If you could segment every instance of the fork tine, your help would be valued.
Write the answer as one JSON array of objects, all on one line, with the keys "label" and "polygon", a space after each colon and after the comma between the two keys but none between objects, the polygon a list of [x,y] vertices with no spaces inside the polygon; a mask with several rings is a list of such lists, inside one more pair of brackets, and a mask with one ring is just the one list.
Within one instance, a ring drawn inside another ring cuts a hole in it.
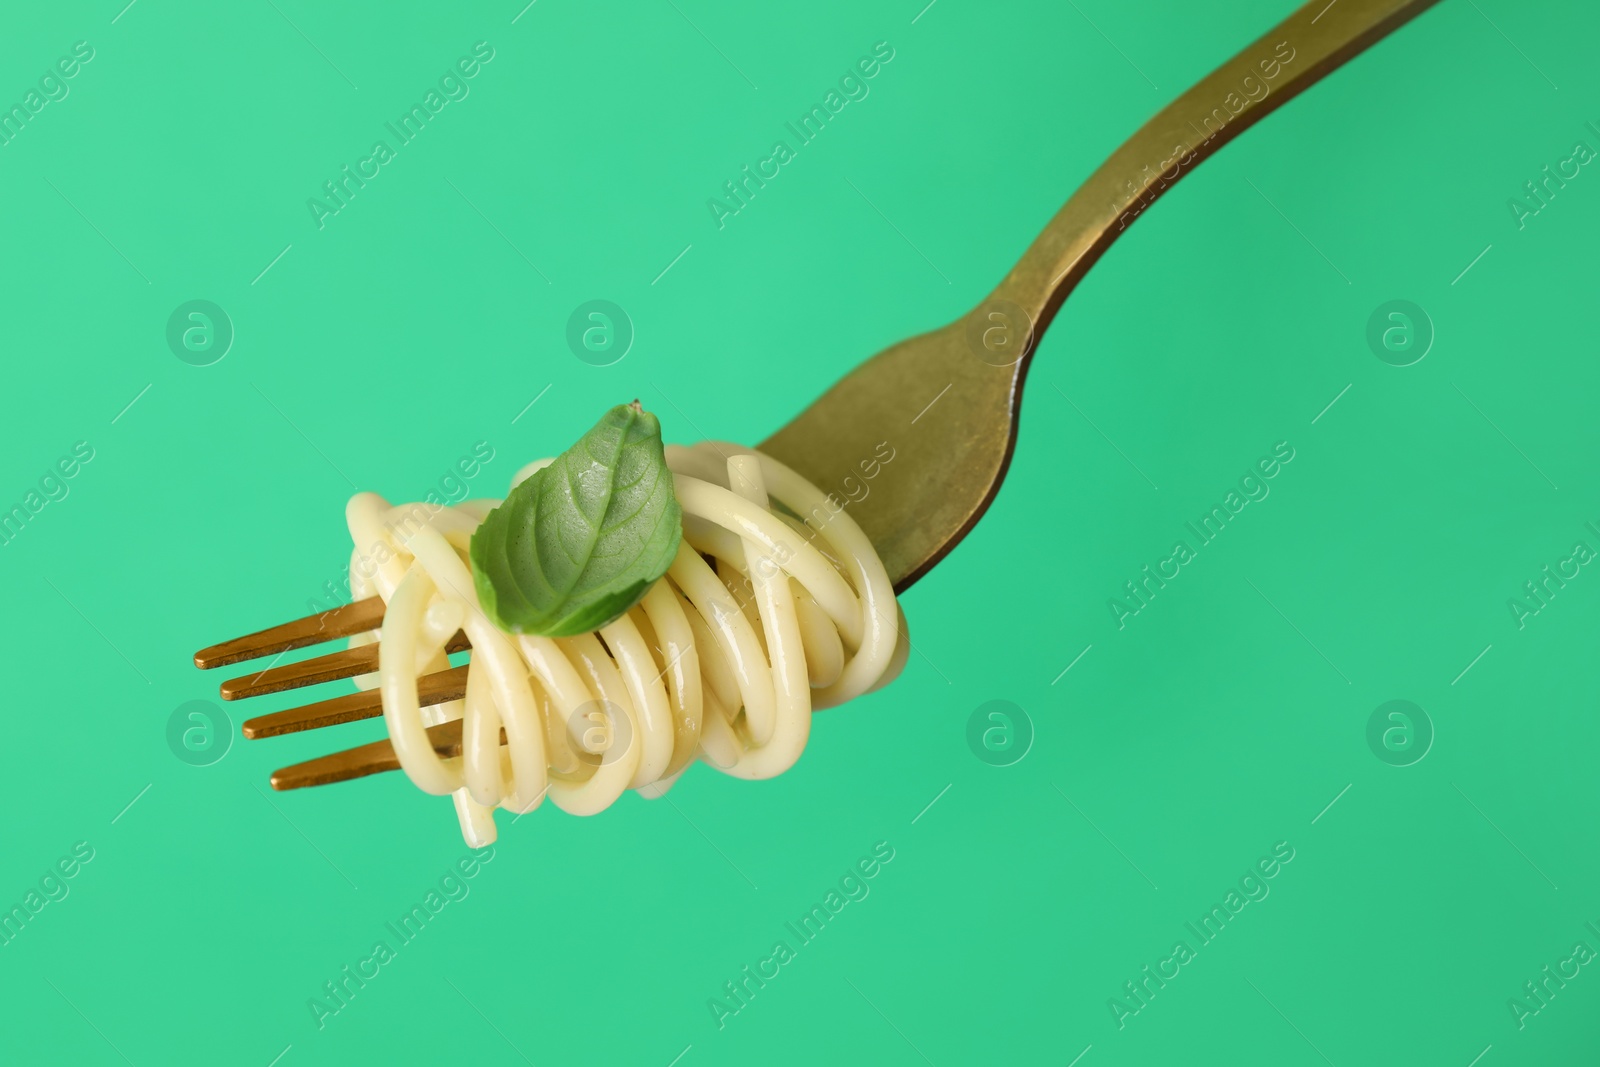
[{"label": "fork tine", "polygon": [[[250,676],[242,676],[222,682],[219,693],[227,701],[274,693],[375,671],[378,666],[378,644],[374,643],[339,651],[304,661],[266,669]],[[471,647],[464,633],[459,630],[444,647],[446,652],[459,652]]]},{"label": "fork tine", "polygon": [[[374,689],[339,696],[326,700],[257,717],[246,721],[242,727],[243,736],[251,740],[283,735],[380,716],[382,712],[381,693]],[[418,694],[421,706],[430,706],[463,698],[465,693],[468,665],[461,666],[423,676],[418,679]]]},{"label": "fork tine", "polygon": [[[400,765],[389,738],[307,761],[277,770],[271,777],[272,788],[281,791],[329,784],[399,769]],[[453,720],[428,728],[427,733],[436,753],[443,759],[461,755],[462,720]],[[505,743],[505,731],[501,729],[501,744]]]},{"label": "fork tine", "polygon": [[199,669],[210,669],[256,658],[277,654],[334,639],[376,629],[383,619],[385,606],[381,598],[374,596],[202,649],[193,657]]}]

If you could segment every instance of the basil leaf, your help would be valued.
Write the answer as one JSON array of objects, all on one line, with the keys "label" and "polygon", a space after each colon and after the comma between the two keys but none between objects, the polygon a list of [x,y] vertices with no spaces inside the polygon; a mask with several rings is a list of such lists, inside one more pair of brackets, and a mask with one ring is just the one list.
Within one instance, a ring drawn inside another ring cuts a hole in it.
[{"label": "basil leaf", "polygon": [[489,619],[506,632],[569,637],[599,628],[625,613],[672,564],[682,536],[681,511],[665,459],[658,420],[635,403],[612,408],[579,442],[512,490],[506,501],[489,513],[470,540],[470,559],[478,596]]}]

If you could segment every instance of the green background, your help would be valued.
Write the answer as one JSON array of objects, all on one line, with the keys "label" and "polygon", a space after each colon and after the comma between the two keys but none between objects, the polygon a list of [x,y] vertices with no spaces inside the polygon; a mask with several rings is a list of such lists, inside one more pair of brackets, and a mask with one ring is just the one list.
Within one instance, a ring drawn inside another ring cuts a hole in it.
[{"label": "green background", "polygon": [[[759,785],[696,768],[662,804],[633,796],[588,821],[546,808],[502,831],[492,863],[321,1030],[307,1005],[465,854],[450,806],[395,775],[298,794],[267,791],[271,769],[382,735],[376,722],[261,743],[236,739],[240,719],[296,700],[226,706],[236,740],[217,763],[191,767],[167,747],[168,718],[222,680],[190,665],[197,647],[301,614],[349,559],[341,508],[354,487],[417,500],[478,440],[496,449],[473,494],[500,495],[517,465],[566,446],[609,405],[640,396],[674,439],[760,440],[850,367],[892,341],[947,322],[981,299],[1080,181],[1159,107],[1292,10],[1283,0],[990,5],[954,0],[761,6],[715,0],[347,5],[258,0],[230,6],[105,0],[14,7],[0,41],[0,101],[17,101],[80,39],[95,56],[1,153],[6,410],[0,500],[9,509],[79,440],[96,455],[1,553],[9,685],[0,904],[16,903],[80,840],[95,856],[0,954],[0,1030],[9,1061],[97,1064],[632,1063],[1446,1064],[1592,1064],[1600,1037],[1600,976],[1587,966],[1520,1029],[1507,1001],[1600,925],[1594,652],[1600,584],[1585,568],[1521,629],[1506,602],[1600,523],[1593,287],[1600,184],[1589,166],[1520,230],[1506,202],[1600,123],[1599,12],[1573,1],[1447,0],[1249,132],[1150,209],[1075,292],[1037,354],[1010,479],[976,532],[903,600],[918,651],[896,685],[822,717],[797,768]],[[704,203],[881,40],[896,52],[858,100],[721,231]],[[322,230],[305,204],[480,40],[495,59]],[[1123,630],[1106,604],[1282,440],[1296,458]],[[706,1005],[881,840],[895,859],[722,1030]],[[1109,1004],[1280,841],[1295,859],[1120,1030]],[[597,297],[623,306],[638,333],[627,358],[602,369],[575,359],[563,339],[571,310]],[[1397,369],[1367,348],[1367,317],[1392,298],[1420,304],[1437,333],[1426,359]],[[193,298],[225,308],[237,338],[215,366],[181,363],[164,341],[168,315]],[[1367,719],[1392,698],[1423,707],[1437,736],[1420,763],[1391,767],[1367,746]],[[1018,704],[1036,735],[1020,763],[994,768],[967,748],[968,717],[991,699]]]}]

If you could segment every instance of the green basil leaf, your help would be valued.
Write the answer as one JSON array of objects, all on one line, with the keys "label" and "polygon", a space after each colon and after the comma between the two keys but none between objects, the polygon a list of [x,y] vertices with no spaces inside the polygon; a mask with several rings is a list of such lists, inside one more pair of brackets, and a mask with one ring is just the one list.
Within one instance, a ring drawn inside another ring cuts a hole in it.
[{"label": "green basil leaf", "polygon": [[471,539],[470,558],[478,597],[489,619],[507,632],[569,637],[602,627],[626,612],[671,565],[682,537],[681,510],[665,460],[658,420],[635,403],[612,408],[578,443],[516,487],[501,505],[490,512]]}]

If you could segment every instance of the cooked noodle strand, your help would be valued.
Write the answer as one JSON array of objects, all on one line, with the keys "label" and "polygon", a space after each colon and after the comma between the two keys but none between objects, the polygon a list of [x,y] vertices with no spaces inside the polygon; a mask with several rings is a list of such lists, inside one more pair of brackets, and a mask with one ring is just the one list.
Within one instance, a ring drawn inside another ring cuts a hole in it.
[{"label": "cooked noodle strand", "polygon": [[[548,796],[564,811],[587,815],[603,810],[630,788],[658,798],[696,758],[740,778],[770,778],[794,765],[809,738],[812,710],[841,703],[893,680],[907,659],[904,625],[888,575],[865,535],[843,511],[815,530],[792,517],[816,513],[826,495],[781,463],[746,448],[712,442],[666,449],[684,522],[684,540],[668,571],[631,610],[595,632],[564,638],[506,634],[491,623],[479,605],[467,557],[472,533],[497,501],[471,501],[433,511],[423,522],[415,505],[393,507],[373,493],[357,494],[346,508],[353,542],[382,547],[371,575],[351,566],[356,596],[379,595],[387,605],[382,628],[351,643],[379,642],[379,671],[356,682],[380,689],[386,726],[402,769],[425,792],[453,795],[464,838],[475,847],[495,840],[494,807],[526,813]],[[419,706],[418,678],[449,666],[444,644],[460,628],[474,649],[464,698],[429,708]],[[458,719],[462,721],[462,756],[442,759],[428,740],[427,727]],[[549,461],[519,471],[518,482]]]}]

